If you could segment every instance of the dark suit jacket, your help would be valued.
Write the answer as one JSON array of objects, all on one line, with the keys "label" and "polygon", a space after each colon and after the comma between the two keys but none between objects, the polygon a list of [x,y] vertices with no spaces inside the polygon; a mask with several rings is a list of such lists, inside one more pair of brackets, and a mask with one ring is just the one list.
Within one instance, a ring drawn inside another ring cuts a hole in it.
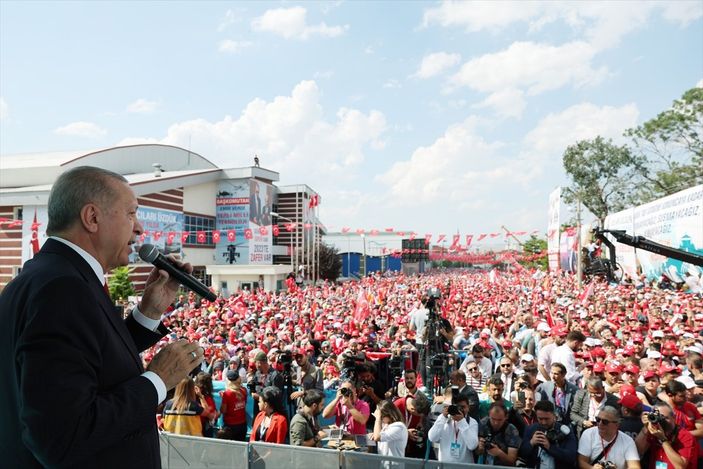
[{"label": "dark suit jacket", "polygon": [[[551,444],[549,450],[544,450],[555,459],[555,469],[573,469],[577,460],[578,451],[578,445],[576,437],[572,431],[561,441],[557,443]],[[535,432],[541,428],[537,423],[526,427],[519,450],[519,457],[525,461],[527,467],[537,467],[539,447],[534,447],[529,443]]]},{"label": "dark suit jacket", "polygon": [[[554,397],[555,395],[555,385],[554,381],[547,381],[540,384],[535,391],[535,401],[544,400],[548,400],[556,405]],[[578,388],[573,384],[567,381],[565,391],[565,412],[561,415],[563,424],[570,424],[570,413],[575,394],[578,392]],[[557,408],[558,414],[560,412]]]},{"label": "dark suit jacket", "polygon": [[155,423],[157,391],[149,380],[139,375],[144,372],[138,353],[157,342],[168,331],[162,324],[156,334],[140,326],[131,316],[125,321],[119,317],[92,269],[72,248],[50,238],[35,257],[26,263],[20,275],[8,284],[0,296],[0,372],[0,444],[1,466],[21,468],[46,467],[160,468],[159,440]]},{"label": "dark suit jacket", "polygon": [[[571,421],[577,432],[577,437],[579,437],[584,429],[583,422],[588,419],[589,406],[590,402],[590,395],[586,389],[581,389],[576,393],[571,410]],[[619,409],[618,398],[614,395],[610,393],[606,393],[605,400],[605,405],[614,407]]]}]

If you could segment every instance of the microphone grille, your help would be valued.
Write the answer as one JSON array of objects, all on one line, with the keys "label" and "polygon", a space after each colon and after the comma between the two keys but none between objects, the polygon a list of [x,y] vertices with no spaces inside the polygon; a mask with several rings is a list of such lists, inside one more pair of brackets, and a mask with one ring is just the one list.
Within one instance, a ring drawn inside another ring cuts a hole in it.
[{"label": "microphone grille", "polygon": [[146,262],[151,263],[158,257],[159,253],[158,249],[154,245],[148,244],[143,244],[139,250],[139,257]]}]

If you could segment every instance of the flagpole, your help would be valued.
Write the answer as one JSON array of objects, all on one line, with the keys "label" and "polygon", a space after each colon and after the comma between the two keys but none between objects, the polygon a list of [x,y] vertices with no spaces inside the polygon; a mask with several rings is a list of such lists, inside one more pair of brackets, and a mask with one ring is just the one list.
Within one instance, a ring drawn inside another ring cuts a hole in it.
[{"label": "flagpole", "polygon": [[581,202],[579,197],[577,200],[577,238],[577,273],[578,289],[580,293],[582,289],[582,251],[581,228]]}]

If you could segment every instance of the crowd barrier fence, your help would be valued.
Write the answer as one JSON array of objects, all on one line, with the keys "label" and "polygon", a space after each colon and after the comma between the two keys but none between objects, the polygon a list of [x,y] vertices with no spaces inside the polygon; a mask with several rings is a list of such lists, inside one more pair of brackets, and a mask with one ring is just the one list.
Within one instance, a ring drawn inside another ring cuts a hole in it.
[{"label": "crowd barrier fence", "polygon": [[[387,457],[368,453],[261,443],[249,443],[179,435],[162,432],[160,436],[160,452],[163,469],[280,469],[461,469],[482,469],[486,466],[471,464],[442,463],[437,461],[424,461],[419,459]],[[503,466],[492,466],[499,468]]]}]

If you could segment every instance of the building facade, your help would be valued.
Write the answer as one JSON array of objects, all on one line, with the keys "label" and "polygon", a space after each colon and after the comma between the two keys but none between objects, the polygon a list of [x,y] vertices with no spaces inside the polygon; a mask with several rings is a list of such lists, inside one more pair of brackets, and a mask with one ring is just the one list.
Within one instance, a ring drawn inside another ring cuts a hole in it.
[{"label": "building facade", "polygon": [[317,280],[316,253],[324,229],[316,214],[320,196],[306,185],[277,187],[279,173],[257,166],[234,168],[220,168],[202,156],[182,148],[165,145],[148,144],[109,148],[97,151],[0,156],[0,289],[19,273],[24,262],[30,259],[46,240],[47,202],[53,182],[64,170],[83,165],[102,167],[123,175],[136,193],[139,204],[138,217],[144,228],[131,260],[132,279],[137,291],[141,289],[152,266],[142,263],[136,254],[140,244],[154,244],[164,253],[177,255],[194,266],[194,275],[216,290],[228,294],[242,288],[281,289],[286,276],[293,271],[305,276],[306,280]]}]

